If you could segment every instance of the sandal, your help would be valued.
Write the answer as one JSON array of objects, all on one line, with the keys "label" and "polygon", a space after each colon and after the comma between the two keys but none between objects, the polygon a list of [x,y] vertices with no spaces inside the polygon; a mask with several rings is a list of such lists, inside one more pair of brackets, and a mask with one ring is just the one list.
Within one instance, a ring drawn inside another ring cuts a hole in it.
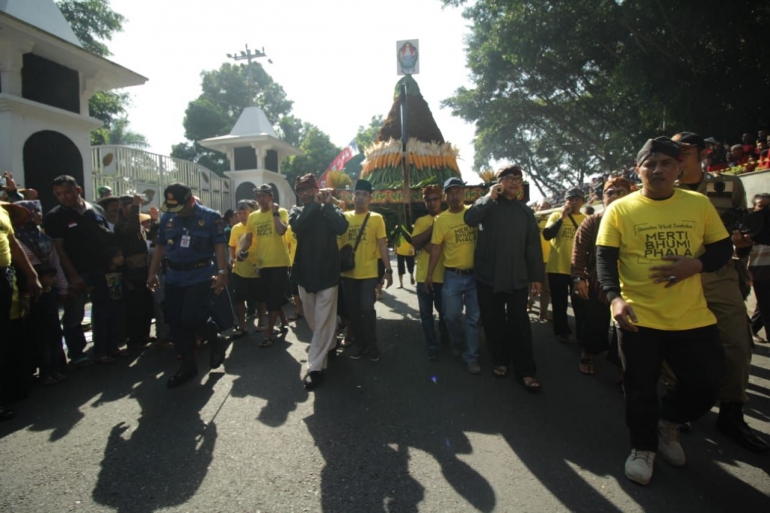
[{"label": "sandal", "polygon": [[508,370],[507,366],[501,366],[495,366],[493,370],[493,375],[497,378],[505,378],[507,375]]},{"label": "sandal", "polygon": [[258,332],[262,332],[266,330],[266,326],[263,324],[258,324],[255,330]]},{"label": "sandal", "polygon": [[288,316],[288,321],[297,321],[303,318],[304,317],[303,314],[299,313],[295,313],[295,314],[289,317]]},{"label": "sandal", "polygon": [[579,371],[585,375],[595,375],[595,370],[592,358],[588,357],[589,358],[580,358],[580,362]]},{"label": "sandal", "polygon": [[526,376],[521,378],[521,382],[527,391],[531,393],[536,393],[540,392],[540,385],[538,381],[534,377],[530,376]]},{"label": "sandal", "polygon": [[278,330],[281,334],[284,334],[288,332],[289,331],[289,327],[286,325],[282,323],[279,327]]},{"label": "sandal", "polygon": [[266,348],[272,346],[275,341],[274,337],[269,336],[265,336],[263,340],[259,345],[259,347],[264,348]]},{"label": "sandal", "polygon": [[241,338],[244,336],[248,335],[248,331],[249,330],[238,327],[240,328],[236,328],[230,336],[230,339],[236,339]]}]

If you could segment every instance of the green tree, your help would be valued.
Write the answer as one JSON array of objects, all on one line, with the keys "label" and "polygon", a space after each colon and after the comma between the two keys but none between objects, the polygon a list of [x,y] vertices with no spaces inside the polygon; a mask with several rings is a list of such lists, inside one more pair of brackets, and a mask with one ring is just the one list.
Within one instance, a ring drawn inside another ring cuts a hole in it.
[{"label": "green tree", "polygon": [[293,184],[296,178],[305,174],[311,173],[319,177],[339,153],[341,149],[332,143],[329,136],[313,125],[306,125],[308,128],[299,147],[304,154],[290,157],[283,162],[281,166],[281,170],[290,184]]},{"label": "green tree", "polygon": [[770,84],[770,54],[763,39],[770,26],[770,4],[759,0],[732,1],[728,10],[721,1],[655,0],[573,0],[565,3],[548,0],[443,0],[445,5],[464,6],[464,16],[473,23],[466,53],[474,87],[460,89],[445,102],[454,114],[476,123],[476,169],[483,168],[492,159],[505,159],[523,163],[538,188],[551,192],[582,181],[586,175],[614,170],[631,161],[637,148],[649,137],[688,129],[721,139],[735,137],[769,122],[770,98],[764,92]]},{"label": "green tree", "polygon": [[196,142],[202,139],[228,134],[245,107],[253,105],[259,106],[265,113],[270,123],[280,132],[286,130],[289,135],[287,142],[298,144],[306,127],[296,118],[289,115],[293,102],[288,100],[282,87],[274,81],[259,63],[252,63],[248,65],[236,65],[225,62],[219,69],[201,72],[201,83],[202,91],[198,98],[189,103],[185,113],[184,124],[186,142],[172,146],[172,156],[197,162],[219,173],[229,169],[229,163],[223,154],[202,147]]},{"label": "green tree", "polygon": [[[71,27],[76,36],[85,49],[101,57],[106,57],[112,55],[104,41],[110,41],[115,33],[122,31],[125,18],[111,9],[108,0],[57,0],[56,4]],[[128,94],[110,91],[101,91],[94,94],[89,101],[89,115],[104,122],[104,127],[91,132],[91,145],[107,144],[110,132],[116,128],[112,125],[119,119],[125,120],[126,110],[130,100]],[[126,120],[124,125],[118,130],[125,130]]]}]

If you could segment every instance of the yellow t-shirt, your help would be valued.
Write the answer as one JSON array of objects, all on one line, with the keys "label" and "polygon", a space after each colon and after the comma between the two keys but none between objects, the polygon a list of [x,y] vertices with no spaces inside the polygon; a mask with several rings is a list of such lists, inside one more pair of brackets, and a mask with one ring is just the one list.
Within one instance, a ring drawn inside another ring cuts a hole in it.
[{"label": "yellow t-shirt", "polygon": [[407,241],[404,235],[404,231],[400,226],[397,233],[398,243],[395,249],[395,254],[403,256],[412,256],[416,253],[413,245]]},{"label": "yellow t-shirt", "polygon": [[[430,256],[430,252],[423,248],[416,257],[416,282],[423,283],[427,277],[427,273],[429,265]],[[412,237],[416,236],[424,232],[432,226],[434,222],[434,217],[430,215],[425,215],[416,220],[413,230]],[[442,251],[439,256],[439,260],[434,270],[433,279],[433,283],[443,283],[444,269],[444,252]]]},{"label": "yellow t-shirt", "polygon": [[[233,260],[233,272],[237,275],[246,278],[255,278],[260,276],[255,269],[257,265],[257,257],[256,255],[257,241],[256,237],[252,237],[251,245],[248,249],[249,255],[246,260],[242,261]],[[228,246],[235,248],[236,256],[242,247],[241,240],[249,231],[248,227],[242,223],[237,223],[231,230]]]},{"label": "yellow t-shirt", "polygon": [[435,219],[431,241],[432,244],[443,245],[444,261],[445,268],[453,268],[464,270],[473,268],[477,229],[466,225],[464,221],[464,213],[470,207],[466,205],[460,213],[451,213],[447,210],[438,215]]},{"label": "yellow t-shirt", "polygon": [[544,217],[538,222],[538,226],[540,233],[541,243],[541,247],[543,255],[543,260],[546,264],[548,262],[550,253],[551,246],[550,242],[545,239],[543,235],[543,231],[546,226],[548,219]]},{"label": "yellow t-shirt", "polygon": [[289,225],[285,233],[285,237],[289,252],[290,265],[293,265],[294,259],[296,254],[297,244],[296,234],[293,231]]},{"label": "yellow t-shirt", "polygon": [[12,255],[8,236],[14,234],[14,232],[9,213],[0,205],[0,267],[10,267],[12,262]]},{"label": "yellow t-shirt", "polygon": [[665,200],[652,200],[636,192],[612,203],[605,212],[598,232],[597,245],[619,248],[619,272],[622,296],[633,308],[637,317],[639,326],[663,330],[687,330],[715,324],[716,319],[707,306],[702,287],[700,273],[667,288],[664,283],[655,284],[649,276],[653,273],[650,266],[671,264],[661,259],[665,255],[699,257],[704,251],[704,244],[710,244],[727,238],[728,234],[719,216],[707,197],[695,192],[675,189],[674,196]]},{"label": "yellow t-shirt", "polygon": [[[247,225],[249,229],[256,238],[257,242],[256,254],[257,256],[257,262],[260,268],[289,267],[290,263],[288,250],[284,236],[278,234],[275,228],[272,210],[265,212],[258,210],[251,213],[247,221]],[[281,221],[285,224],[288,224],[288,211],[280,207],[279,212]]]},{"label": "yellow t-shirt", "polygon": [[[355,254],[355,266],[351,271],[343,272],[340,276],[357,279],[378,278],[378,260],[380,256],[378,241],[386,237],[385,219],[379,214],[372,211]],[[349,224],[349,228],[339,239],[340,247],[348,244],[355,246],[356,239],[367,214],[356,215],[354,211],[344,212]]]},{"label": "yellow t-shirt", "polygon": [[[567,216],[563,221],[558,233],[554,238],[549,241],[550,249],[546,270],[549,273],[571,274],[571,259],[576,228]],[[554,212],[549,217],[545,227],[548,227],[556,223],[561,218],[561,212]],[[583,213],[571,215],[578,227],[586,217]]]}]

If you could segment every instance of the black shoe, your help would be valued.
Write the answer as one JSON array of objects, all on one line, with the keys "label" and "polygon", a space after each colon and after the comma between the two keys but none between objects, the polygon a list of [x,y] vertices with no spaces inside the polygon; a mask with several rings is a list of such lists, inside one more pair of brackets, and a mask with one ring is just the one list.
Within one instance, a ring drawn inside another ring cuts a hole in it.
[{"label": "black shoe", "polygon": [[195,363],[194,356],[190,355],[189,357],[183,359],[182,365],[175,375],[170,377],[167,383],[167,388],[174,388],[180,386],[198,375],[197,365]]},{"label": "black shoe", "polygon": [[304,384],[304,388],[307,390],[311,390],[319,386],[323,383],[324,377],[323,371],[310,371],[303,380]]},{"label": "black shoe", "polygon": [[369,357],[370,361],[375,362],[379,361],[380,357],[380,352],[377,346],[372,346],[369,350]]},{"label": "black shoe", "polygon": [[357,360],[361,358],[366,355],[369,351],[369,347],[367,346],[354,345],[350,351],[349,356],[352,360]]},{"label": "black shoe", "polygon": [[215,369],[221,366],[224,361],[225,357],[226,349],[226,343],[223,336],[221,334],[217,334],[215,338],[210,341],[211,346],[210,361],[210,368]]},{"label": "black shoe", "polygon": [[716,423],[718,429],[724,434],[728,436],[750,451],[759,453],[764,452],[770,449],[770,445],[752,431],[743,418],[742,404],[733,402],[728,403],[722,403]]},{"label": "black shoe", "polygon": [[14,411],[1,406],[0,407],[0,421],[8,421],[13,419],[16,415]]}]

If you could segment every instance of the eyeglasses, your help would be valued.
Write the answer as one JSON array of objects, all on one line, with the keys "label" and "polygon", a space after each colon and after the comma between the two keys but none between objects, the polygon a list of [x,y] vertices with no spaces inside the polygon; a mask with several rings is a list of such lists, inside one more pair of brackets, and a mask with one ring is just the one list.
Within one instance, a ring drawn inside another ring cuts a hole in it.
[{"label": "eyeglasses", "polygon": [[607,197],[616,196],[622,197],[628,193],[624,190],[606,189],[603,193],[604,196],[609,196]]},{"label": "eyeglasses", "polygon": [[502,177],[500,181],[507,181],[515,183],[522,183],[523,181],[522,177],[513,175],[507,175],[503,177]]}]

